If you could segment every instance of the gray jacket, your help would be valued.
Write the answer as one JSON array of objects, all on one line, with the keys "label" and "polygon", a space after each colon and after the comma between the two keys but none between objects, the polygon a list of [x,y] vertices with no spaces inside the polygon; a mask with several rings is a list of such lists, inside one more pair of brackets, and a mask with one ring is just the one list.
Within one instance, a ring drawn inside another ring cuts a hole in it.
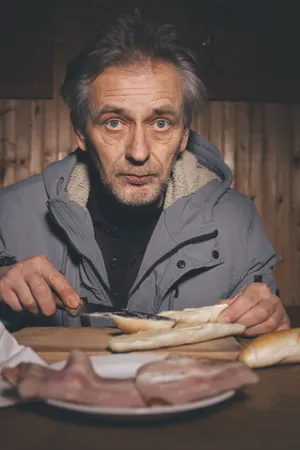
[{"label": "gray jacket", "polygon": [[[272,276],[272,268],[276,262],[276,256],[267,238],[261,221],[254,205],[247,197],[230,188],[232,177],[230,170],[221,160],[217,148],[195,133],[191,131],[187,149],[175,165],[166,195],[164,208],[147,248],[136,280],[128,296],[128,308],[153,313],[170,309],[179,309],[215,304],[218,300],[231,297],[254,280],[254,275],[261,275],[264,282],[275,292],[276,286]],[[86,207],[89,191],[89,179],[85,162],[85,152],[77,150],[63,160],[51,163],[42,173],[0,190],[0,258],[12,257],[19,261],[38,254],[43,254],[66,276],[79,295],[87,297],[89,301],[109,305],[113,304],[103,257],[94,237],[94,231],[90,215]],[[7,320],[17,321],[21,327],[27,324],[44,325],[80,325],[80,319],[69,318],[65,312],[59,311],[51,318],[40,317],[33,319],[19,313],[12,314]],[[92,319],[92,325],[102,325],[104,320]]]}]

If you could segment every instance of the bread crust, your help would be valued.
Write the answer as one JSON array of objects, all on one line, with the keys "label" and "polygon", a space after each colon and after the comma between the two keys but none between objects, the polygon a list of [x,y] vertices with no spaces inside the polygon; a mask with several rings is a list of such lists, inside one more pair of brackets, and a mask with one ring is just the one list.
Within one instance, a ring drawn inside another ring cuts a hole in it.
[{"label": "bread crust", "polygon": [[243,349],[238,358],[241,362],[242,361],[252,368],[257,368],[271,366],[277,364],[287,364],[300,362],[300,328],[295,328],[293,329],[285,330],[269,333],[258,337],[249,343],[247,347]]},{"label": "bread crust", "polygon": [[175,326],[175,322],[168,320],[157,320],[145,319],[130,317],[124,317],[115,315],[111,315],[111,318],[117,327],[126,334],[130,334],[153,329],[169,329]]},{"label": "bread crust", "polygon": [[211,323],[190,327],[178,328],[173,328],[166,330],[150,330],[128,335],[123,335],[110,338],[108,344],[108,348],[114,352],[128,352],[138,350],[146,350],[177,346],[202,342],[222,337],[235,335],[243,333],[245,330],[245,326],[240,324],[216,323]]},{"label": "bread crust", "polygon": [[175,327],[177,328],[182,327],[187,325],[191,326],[195,326],[200,325],[204,323],[212,323],[217,322],[218,315],[229,305],[225,304],[220,304],[216,305],[197,308],[188,308],[181,311],[173,310],[175,311],[165,311],[159,314],[161,316],[175,319],[177,323],[176,323]]},{"label": "bread crust", "polygon": [[222,310],[228,306],[225,304],[220,304],[218,305],[209,306],[198,308],[188,308],[181,311],[165,311],[157,315],[175,320],[173,322],[169,320],[155,320],[132,317],[126,317],[110,314],[110,317],[118,328],[126,334],[130,334],[148,330],[169,329],[174,327],[179,328],[189,326],[196,326],[205,323],[216,322],[219,315]]}]

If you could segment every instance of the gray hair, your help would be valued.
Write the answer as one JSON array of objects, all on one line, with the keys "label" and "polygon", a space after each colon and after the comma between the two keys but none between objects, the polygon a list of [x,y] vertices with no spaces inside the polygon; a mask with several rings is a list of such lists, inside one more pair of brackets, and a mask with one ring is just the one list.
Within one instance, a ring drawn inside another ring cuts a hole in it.
[{"label": "gray hair", "polygon": [[109,67],[126,65],[138,61],[164,62],[172,64],[179,71],[182,81],[184,99],[183,110],[183,119],[185,127],[190,128],[193,117],[200,112],[207,98],[206,90],[202,81],[197,77],[196,60],[192,52],[183,46],[179,40],[178,34],[170,24],[158,25],[144,20],[138,12],[131,15],[123,15],[118,18],[115,23],[102,28],[101,32],[68,64],[66,76],[60,91],[63,98],[71,112],[71,118],[74,128],[84,133],[88,119],[91,113],[90,109],[89,94],[91,84],[96,77]]}]

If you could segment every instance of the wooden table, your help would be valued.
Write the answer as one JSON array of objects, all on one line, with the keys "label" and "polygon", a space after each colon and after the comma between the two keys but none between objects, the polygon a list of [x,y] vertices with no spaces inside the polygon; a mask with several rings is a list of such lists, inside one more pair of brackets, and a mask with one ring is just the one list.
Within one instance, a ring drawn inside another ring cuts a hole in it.
[{"label": "wooden table", "polygon": [[267,449],[274,450],[300,450],[300,365],[294,366],[282,366],[258,371],[260,378],[259,384],[246,389],[245,393],[219,405],[183,417],[179,420],[156,424],[140,425],[113,424],[96,417],[82,415],[61,410],[43,404],[15,406],[7,409],[0,409],[0,450],[99,450],[166,450],[170,449],[199,450],[249,450]]}]

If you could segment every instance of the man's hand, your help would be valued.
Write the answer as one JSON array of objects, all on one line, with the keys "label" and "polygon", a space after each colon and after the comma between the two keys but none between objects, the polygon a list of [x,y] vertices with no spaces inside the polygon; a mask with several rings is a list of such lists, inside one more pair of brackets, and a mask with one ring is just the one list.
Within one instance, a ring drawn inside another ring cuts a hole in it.
[{"label": "man's hand", "polygon": [[77,308],[80,304],[80,298],[64,276],[53,266],[45,256],[41,255],[37,255],[12,266],[1,268],[0,273],[0,299],[9,305],[13,310],[18,311],[25,309],[35,314],[41,313],[47,316],[54,314],[56,310],[56,303],[57,297],[67,307],[71,309]]},{"label": "man's hand", "polygon": [[254,336],[275,331],[283,330],[290,328],[290,321],[279,297],[272,293],[266,284],[260,283],[252,283],[245,288],[241,293],[237,294],[233,299],[223,300],[217,303],[225,303],[230,306],[221,312],[218,318],[218,322],[239,323],[243,324],[247,327],[244,335],[249,336]]}]

